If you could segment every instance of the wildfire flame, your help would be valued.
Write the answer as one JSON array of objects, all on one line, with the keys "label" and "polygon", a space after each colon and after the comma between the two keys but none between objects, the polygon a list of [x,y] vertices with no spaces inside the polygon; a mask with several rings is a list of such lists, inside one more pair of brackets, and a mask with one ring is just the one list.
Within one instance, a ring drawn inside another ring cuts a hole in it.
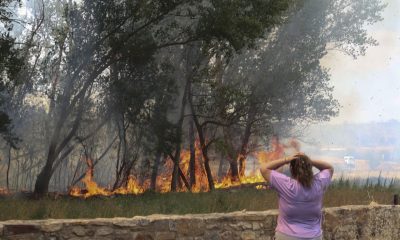
[{"label": "wildfire flame", "polygon": [[[119,194],[131,194],[136,195],[141,194],[150,188],[150,183],[148,179],[142,184],[133,176],[129,177],[126,185],[114,190],[114,191],[101,187],[94,181],[94,168],[93,161],[89,157],[86,161],[88,168],[82,182],[85,186],[84,190],[76,186],[75,186],[70,189],[69,193],[71,196],[87,198],[95,195],[108,196]],[[299,145],[297,141],[291,140],[288,145],[281,144],[278,138],[272,138],[269,151],[259,151],[248,155],[257,159],[260,165],[267,162],[283,157],[286,148],[292,148],[298,151]],[[196,142],[195,153],[195,182],[189,191],[194,192],[202,192],[209,191],[208,182],[202,160],[201,150],[198,142]],[[214,183],[216,189],[229,188],[246,184],[254,184],[266,182],[258,170],[256,171],[252,171],[249,175],[241,174],[238,181],[232,181],[232,180],[228,173],[220,182],[216,181]],[[164,170],[160,172],[156,182],[157,191],[163,193],[171,191],[170,184],[172,176],[173,162],[170,158],[165,160],[163,168]],[[180,169],[184,174],[186,181],[189,182],[190,151],[182,149],[180,157]],[[188,191],[187,187],[180,181],[179,182],[177,191]],[[265,185],[256,185],[257,189],[265,188]]]},{"label": "wildfire flame", "polygon": [[0,195],[5,195],[9,194],[9,193],[8,189],[4,188],[0,188]]},{"label": "wildfire flame", "polygon": [[93,179],[94,173],[94,168],[93,161],[88,157],[86,160],[88,167],[85,176],[82,181],[86,187],[84,192],[78,187],[72,187],[70,190],[70,195],[77,197],[87,198],[91,196],[99,195],[106,196],[110,196],[116,194],[135,194],[135,195],[143,193],[146,190],[142,187],[141,187],[133,176],[129,176],[127,183],[125,187],[121,187],[113,191],[111,191],[105,188],[99,187]]}]

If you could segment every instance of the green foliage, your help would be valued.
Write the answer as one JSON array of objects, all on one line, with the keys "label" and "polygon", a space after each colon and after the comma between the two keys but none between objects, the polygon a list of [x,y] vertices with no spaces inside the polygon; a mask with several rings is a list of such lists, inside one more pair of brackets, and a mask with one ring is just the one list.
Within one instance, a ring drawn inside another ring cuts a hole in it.
[{"label": "green foliage", "polygon": [[15,86],[19,84],[19,74],[24,64],[20,51],[15,45],[15,39],[10,34],[13,28],[13,14],[11,10],[14,7],[18,7],[19,1],[7,0],[0,2],[0,23],[2,26],[0,29],[0,133],[3,137],[12,147],[16,148],[16,144],[18,140],[13,134],[11,120],[7,113],[4,110],[4,104],[10,99],[10,92]]},{"label": "green foliage", "polygon": [[1,82],[0,91],[3,91],[15,85],[15,81],[17,81],[18,74],[22,68],[23,64],[23,60],[22,60],[18,49],[15,48],[15,40],[11,37],[10,37],[9,33],[0,33],[0,73],[0,77]]},{"label": "green foliage", "polygon": [[15,46],[15,40],[10,34],[13,28],[14,18],[12,9],[18,7],[19,1],[13,0],[5,0],[0,2],[0,24],[2,25],[0,29],[0,79],[1,83],[0,90],[1,91],[5,90],[5,84],[10,82],[15,81],[17,75],[20,70],[23,63],[18,50]]},{"label": "green foliage", "polygon": [[[268,1],[224,0],[215,0],[211,2],[212,7],[208,8],[204,7],[203,11],[205,12],[200,21],[198,33],[205,41],[211,43],[215,38],[220,43],[224,44],[229,43],[232,48],[237,51],[242,49],[247,46],[254,46],[254,41],[259,38],[262,37],[265,32],[281,21],[281,15],[289,6],[289,1]],[[227,43],[223,43],[226,39]]]}]

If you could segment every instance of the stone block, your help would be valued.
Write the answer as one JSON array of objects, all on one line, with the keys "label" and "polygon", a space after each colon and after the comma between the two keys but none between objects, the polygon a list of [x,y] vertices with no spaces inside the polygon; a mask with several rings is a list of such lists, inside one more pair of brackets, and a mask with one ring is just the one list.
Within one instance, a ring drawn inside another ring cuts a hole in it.
[{"label": "stone block", "polygon": [[135,229],[144,229],[152,222],[148,219],[138,218],[130,218],[132,219],[126,218],[117,218],[111,220],[113,225],[120,227],[129,227],[130,229],[134,228]]},{"label": "stone block", "polygon": [[219,236],[221,240],[228,240],[233,239],[234,234],[233,233],[232,231],[225,231],[221,233],[220,232]]},{"label": "stone block", "polygon": [[169,220],[168,223],[170,232],[171,231],[177,231],[177,229],[176,222],[172,220]]},{"label": "stone block", "polygon": [[206,225],[206,229],[208,230],[221,228],[222,224],[214,223],[207,223]]},{"label": "stone block", "polygon": [[273,240],[274,238],[274,236],[261,236],[256,239],[260,240]]},{"label": "stone block", "polygon": [[7,224],[3,226],[3,234],[6,236],[16,235],[23,234],[39,233],[40,232],[40,228],[38,225],[34,224],[13,224],[7,225]]},{"label": "stone block", "polygon": [[154,240],[154,238],[152,234],[143,232],[137,232],[139,233],[134,233],[133,236],[134,237],[129,239],[136,240]]},{"label": "stone block", "polygon": [[[163,218],[162,220],[158,220],[153,222],[152,224],[152,228],[153,228],[159,231],[174,231],[176,230],[171,230],[170,227],[170,221],[165,219],[165,221]],[[174,227],[171,228],[174,229]]]},{"label": "stone block", "polygon": [[222,239],[218,233],[217,231],[206,231],[204,237],[205,239],[210,240],[222,240]]},{"label": "stone block", "polygon": [[203,221],[199,219],[194,219],[192,220],[183,220],[176,223],[176,230],[179,236],[200,236],[204,234],[206,227],[204,221]]},{"label": "stone block", "polygon": [[262,223],[263,225],[263,229],[268,230],[275,229],[277,222],[277,218],[275,217],[270,216],[266,218],[265,219]]},{"label": "stone block", "polygon": [[13,240],[33,240],[31,239],[40,240],[45,240],[45,239],[42,234],[34,233],[29,233],[25,234],[20,234],[8,236],[5,238],[0,238],[0,239]]},{"label": "stone block", "polygon": [[[94,238],[92,237],[75,237],[77,236],[70,238],[67,239],[70,240],[91,240]],[[95,239],[98,240],[105,240],[103,239]]]},{"label": "stone block", "polygon": [[118,220],[112,222],[113,225],[120,227],[127,227],[136,229],[138,228],[142,228],[139,223],[139,221],[135,220],[128,219],[122,220],[118,219]]},{"label": "stone block", "polygon": [[138,225],[140,226],[144,226],[142,227],[147,226],[150,224],[150,220],[146,219],[139,219],[138,221]]},{"label": "stone block", "polygon": [[63,226],[63,224],[59,223],[52,223],[46,224],[46,223],[40,226],[41,231],[46,232],[55,232],[61,230]]},{"label": "stone block", "polygon": [[166,231],[168,232],[156,232],[155,235],[155,239],[160,240],[172,240],[176,239],[176,233],[174,232],[170,232]]},{"label": "stone block", "polygon": [[252,229],[253,227],[252,223],[248,222],[246,222],[240,221],[242,222],[238,222],[229,224],[233,229],[237,230],[241,230]]},{"label": "stone block", "polygon": [[81,237],[86,236],[93,236],[94,234],[94,230],[81,226],[73,226],[72,228],[72,232],[77,236]]},{"label": "stone block", "polygon": [[256,234],[252,231],[245,231],[241,233],[241,239],[244,240],[255,240],[256,238]]},{"label": "stone block", "polygon": [[261,224],[258,222],[253,222],[252,225],[252,229],[255,231],[257,231],[261,229]]},{"label": "stone block", "polygon": [[245,220],[246,221],[261,221],[265,220],[266,216],[260,213],[256,214],[258,213],[250,213],[252,214],[247,214],[243,215],[240,219],[241,221]]},{"label": "stone block", "polygon": [[121,229],[116,229],[114,234],[112,235],[112,239],[117,240],[129,240],[134,239],[133,236],[133,235],[129,230]]},{"label": "stone block", "polygon": [[114,233],[114,229],[110,227],[104,226],[102,227],[100,227],[96,229],[95,234],[97,236],[106,236],[111,234]]}]

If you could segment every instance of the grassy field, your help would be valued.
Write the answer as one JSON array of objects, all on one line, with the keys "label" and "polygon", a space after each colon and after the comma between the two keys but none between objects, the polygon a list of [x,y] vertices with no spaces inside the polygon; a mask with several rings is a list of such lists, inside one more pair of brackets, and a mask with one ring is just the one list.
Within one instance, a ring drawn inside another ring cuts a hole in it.
[{"label": "grassy field", "polygon": [[[152,193],[148,193],[138,196],[119,196],[110,198],[96,197],[88,199],[82,199],[66,197],[55,199],[48,198],[37,200],[32,200],[6,197],[0,199],[0,220],[19,219],[69,218],[88,218],[131,217],[140,215],[161,214],[180,214],[195,213],[226,212],[237,211],[245,209],[249,211],[259,211],[277,208],[277,196],[272,190],[240,189],[231,191],[222,190],[209,193],[170,193],[164,194]],[[367,186],[360,187],[350,182],[341,180],[332,185],[325,194],[324,201],[324,206],[328,207],[346,205],[362,205],[369,204],[373,201],[380,204],[392,204],[394,194],[400,193],[400,189],[394,186],[384,187],[376,184]]]}]

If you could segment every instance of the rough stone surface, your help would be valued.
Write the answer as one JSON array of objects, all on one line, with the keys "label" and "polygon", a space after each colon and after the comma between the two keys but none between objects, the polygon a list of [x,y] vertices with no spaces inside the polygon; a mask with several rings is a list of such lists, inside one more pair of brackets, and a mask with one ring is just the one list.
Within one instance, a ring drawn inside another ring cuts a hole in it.
[{"label": "rough stone surface", "polygon": [[72,231],[75,235],[80,236],[86,236],[88,231],[90,230],[83,226],[76,226],[72,228]]},{"label": "rough stone surface", "polygon": [[40,226],[41,231],[46,232],[54,232],[58,231],[62,229],[62,224],[58,223],[48,222],[50,223],[45,223]]},{"label": "rough stone surface", "polygon": [[115,231],[114,230],[113,228],[104,226],[105,227],[101,227],[97,228],[96,232],[95,233],[96,236],[106,236],[111,234]]},{"label": "rough stone surface", "polygon": [[195,219],[191,220],[191,219],[179,220],[176,225],[176,230],[179,235],[184,236],[199,236],[204,235],[204,232],[206,228],[205,225],[204,221],[200,219]]},{"label": "rough stone surface", "polygon": [[[0,222],[0,239],[10,240],[15,239],[23,240],[28,239],[58,240],[65,239],[110,239],[123,240],[127,239],[138,240],[168,240],[172,239],[193,240],[247,240],[258,239],[269,240],[273,239],[278,212],[274,210],[260,212],[248,212],[244,211],[224,214],[219,213],[209,214],[184,215],[180,216],[172,215],[153,215],[145,217],[98,219],[76,220],[53,219],[45,220],[30,220],[24,221],[16,220]],[[323,222],[324,240],[351,240],[355,239],[366,240],[400,240],[400,206],[376,205],[368,206],[348,206],[325,209],[323,213]]]},{"label": "rough stone surface", "polygon": [[176,237],[176,233],[174,232],[156,232],[155,237],[156,239],[163,240],[174,240]]}]

